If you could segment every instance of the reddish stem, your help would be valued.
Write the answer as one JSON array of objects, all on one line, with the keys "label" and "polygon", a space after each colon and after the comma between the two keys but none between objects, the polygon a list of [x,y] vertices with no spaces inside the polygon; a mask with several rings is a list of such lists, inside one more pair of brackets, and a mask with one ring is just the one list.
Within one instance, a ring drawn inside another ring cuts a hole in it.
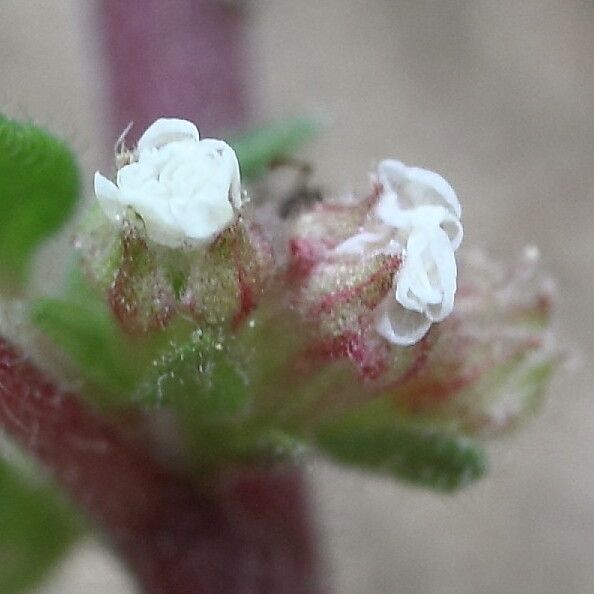
[{"label": "reddish stem", "polygon": [[181,117],[197,122],[202,135],[219,134],[235,130],[244,125],[248,108],[245,82],[248,76],[246,42],[246,24],[239,8],[214,0],[176,0],[172,2],[161,0],[100,0],[98,7],[112,90],[112,110],[115,138],[132,120],[135,124],[130,142],[158,117]]},{"label": "reddish stem", "polygon": [[134,573],[147,594],[311,594],[322,592],[313,537],[308,517],[304,485],[300,472],[290,468],[271,470],[248,469],[229,471],[199,485],[164,468],[146,451],[131,441],[75,395],[61,390],[7,343],[0,339],[0,427],[48,467],[56,479],[102,529]]}]

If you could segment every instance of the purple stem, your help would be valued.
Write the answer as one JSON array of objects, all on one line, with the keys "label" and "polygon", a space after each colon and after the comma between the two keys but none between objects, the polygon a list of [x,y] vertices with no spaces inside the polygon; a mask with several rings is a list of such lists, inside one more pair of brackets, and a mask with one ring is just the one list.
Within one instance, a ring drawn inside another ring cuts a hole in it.
[{"label": "purple stem", "polygon": [[185,118],[197,123],[203,136],[214,135],[236,130],[245,123],[248,110],[246,95],[247,62],[246,55],[246,26],[239,9],[214,0],[99,0],[99,11],[111,82],[113,114],[114,139],[132,120],[135,124],[131,142],[154,120],[163,116]]}]

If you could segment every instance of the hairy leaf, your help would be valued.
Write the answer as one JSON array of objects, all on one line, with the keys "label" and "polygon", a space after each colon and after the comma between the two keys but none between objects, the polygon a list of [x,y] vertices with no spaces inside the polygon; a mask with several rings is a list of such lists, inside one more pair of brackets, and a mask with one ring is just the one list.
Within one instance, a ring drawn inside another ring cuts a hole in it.
[{"label": "hairy leaf", "polygon": [[317,435],[317,443],[322,450],[340,462],[387,474],[412,483],[442,491],[453,491],[465,486],[481,477],[486,469],[486,459],[483,450],[467,438],[453,436],[433,429],[404,426],[393,424],[366,425],[354,422],[338,422],[323,428]]},{"label": "hairy leaf", "polygon": [[76,160],[67,145],[44,130],[30,123],[22,123],[10,120],[0,115],[0,208],[2,212],[0,219],[0,273],[5,283],[13,287],[25,278],[30,258],[41,241],[59,228],[70,216],[79,193],[80,180]]}]

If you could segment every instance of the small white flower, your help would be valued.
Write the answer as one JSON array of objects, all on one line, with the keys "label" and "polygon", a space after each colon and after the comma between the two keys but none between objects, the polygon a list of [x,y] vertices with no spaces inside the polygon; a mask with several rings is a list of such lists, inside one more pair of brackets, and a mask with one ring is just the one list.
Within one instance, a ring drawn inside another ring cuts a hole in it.
[{"label": "small white flower", "polygon": [[403,256],[403,263],[394,280],[394,292],[389,294],[375,310],[376,331],[393,344],[408,345],[416,343],[426,334],[432,323],[442,321],[453,311],[456,288],[457,267],[454,253],[462,241],[463,229],[460,222],[461,208],[455,192],[445,179],[436,173],[415,167],[408,167],[399,161],[385,160],[378,165],[377,180],[381,188],[380,198],[365,228],[357,235],[348,239],[336,248],[336,253],[366,256],[381,254]]},{"label": "small white flower", "polygon": [[143,219],[148,238],[159,244],[174,248],[186,245],[198,245],[210,242],[221,232],[233,223],[241,206],[241,194],[239,165],[233,149],[223,141],[212,139],[200,140],[198,130],[193,123],[178,119],[159,119],[146,130],[138,142],[133,162],[119,169],[115,184],[97,171],[94,182],[96,196],[106,216],[115,224],[121,224],[129,207]]}]

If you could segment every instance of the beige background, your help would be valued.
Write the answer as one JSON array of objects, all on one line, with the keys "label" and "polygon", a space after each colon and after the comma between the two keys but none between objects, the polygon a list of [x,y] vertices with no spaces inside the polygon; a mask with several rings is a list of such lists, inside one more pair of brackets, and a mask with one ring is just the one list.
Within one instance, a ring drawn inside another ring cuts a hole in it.
[{"label": "beige background", "polygon": [[[594,589],[594,423],[592,384],[594,241],[594,6],[590,0],[325,0],[254,0],[245,3],[252,26],[253,72],[263,116],[312,111],[324,115],[329,124],[328,134],[306,153],[318,163],[318,179],[328,190],[341,191],[363,186],[373,161],[388,155],[442,171],[457,189],[464,207],[466,245],[480,244],[509,259],[526,243],[538,243],[559,284],[559,324],[564,341],[577,346],[585,365],[555,383],[549,408],[523,435],[493,447],[494,468],[488,480],[454,498],[441,497],[317,464],[311,468],[322,532],[336,593],[493,594],[519,592],[524,594],[591,593]],[[0,106],[14,116],[32,116],[72,139],[89,171],[107,160],[110,140],[101,136],[104,103],[91,0],[2,0],[0,7]],[[111,557],[91,541],[78,549],[39,593],[82,592],[86,594],[129,592],[131,587]]]}]

